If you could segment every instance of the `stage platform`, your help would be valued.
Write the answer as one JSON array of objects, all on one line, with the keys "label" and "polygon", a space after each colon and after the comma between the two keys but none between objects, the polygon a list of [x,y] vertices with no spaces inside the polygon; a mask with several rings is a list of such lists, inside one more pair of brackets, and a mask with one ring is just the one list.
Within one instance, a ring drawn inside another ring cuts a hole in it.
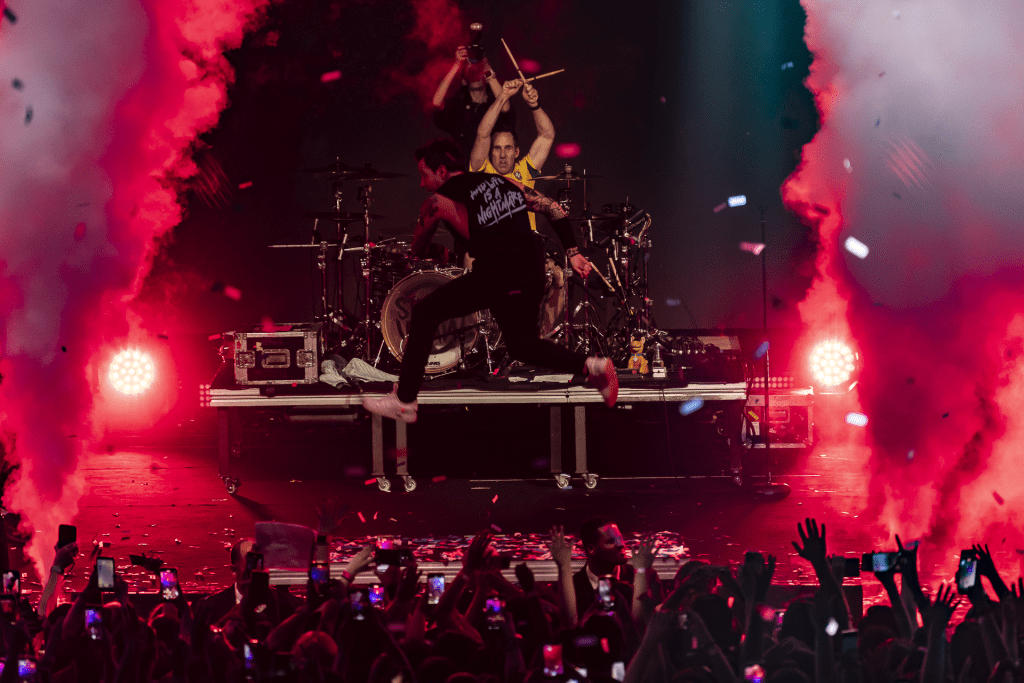
[{"label": "stage platform", "polygon": [[[361,407],[362,396],[390,392],[391,386],[385,383],[368,384],[360,391],[348,388],[338,389],[326,384],[264,387],[237,387],[227,372],[220,372],[210,391],[209,405],[217,409],[219,473],[229,493],[235,493],[242,482],[231,473],[230,458],[240,453],[242,423],[238,412],[244,410],[272,410],[285,412],[288,421],[300,423],[356,421],[368,418],[372,431],[372,473],[381,491],[389,492],[392,486],[384,470],[385,421],[378,416],[368,415]],[[570,474],[563,471],[562,410],[568,408],[573,410],[572,433],[575,453],[574,472],[590,490],[596,487],[598,475],[588,469],[587,458],[586,425],[588,410],[592,416],[607,410],[598,392],[584,384],[583,378],[523,371],[504,378],[458,378],[451,376],[426,381],[418,398],[420,407],[447,406],[530,404],[550,409],[550,472],[559,488],[570,486]],[[680,404],[698,400],[705,406],[721,408],[725,432],[731,451],[736,451],[733,469],[738,475],[742,414],[748,396],[745,382],[684,382],[674,378],[658,380],[620,372],[620,389],[616,408],[654,402]],[[416,483],[409,472],[408,425],[397,421],[395,429],[396,475],[401,478],[405,492],[415,491]]]}]

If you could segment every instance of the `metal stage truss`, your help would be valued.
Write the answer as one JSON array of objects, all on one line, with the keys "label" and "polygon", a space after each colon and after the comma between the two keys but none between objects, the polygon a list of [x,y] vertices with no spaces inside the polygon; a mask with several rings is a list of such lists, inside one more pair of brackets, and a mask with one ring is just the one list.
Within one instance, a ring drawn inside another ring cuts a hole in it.
[{"label": "metal stage truss", "polygon": [[[556,388],[546,385],[515,390],[424,387],[418,398],[419,406],[456,406],[512,404],[546,406],[550,409],[550,435],[551,473],[560,489],[569,486],[571,476],[562,469],[562,410],[569,408],[573,410],[574,417],[571,437],[575,444],[575,474],[591,489],[597,485],[597,474],[588,470],[586,430],[587,407],[603,401],[597,391],[580,385],[561,385]],[[257,387],[242,388],[213,388],[210,392],[210,406],[218,409],[219,473],[230,494],[236,492],[241,482],[231,473],[230,458],[241,442],[241,422],[238,411],[250,409],[281,410],[300,408],[336,408],[342,410],[360,411],[363,394],[352,392],[342,393],[325,388],[325,392],[296,394],[262,391]],[[726,438],[733,456],[732,471],[738,477],[740,468],[739,454],[742,450],[742,414],[748,395],[746,383],[695,383],[673,387],[671,383],[651,381],[649,386],[620,386],[618,405],[660,402],[682,403],[698,399],[708,403],[721,403],[727,416]],[[391,485],[384,470],[384,419],[374,415],[370,419],[372,431],[372,474],[382,491],[390,491]],[[402,479],[404,491],[411,492],[417,487],[408,469],[409,454],[406,423],[398,421],[395,427],[395,443],[398,454],[396,475]]]}]

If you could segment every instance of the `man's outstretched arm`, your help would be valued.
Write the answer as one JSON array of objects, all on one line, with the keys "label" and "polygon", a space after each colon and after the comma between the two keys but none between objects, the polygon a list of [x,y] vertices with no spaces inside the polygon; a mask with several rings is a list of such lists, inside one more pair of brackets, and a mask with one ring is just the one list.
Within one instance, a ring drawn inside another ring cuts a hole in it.
[{"label": "man's outstretched arm", "polygon": [[421,256],[425,251],[430,243],[437,228],[442,220],[447,221],[459,234],[468,239],[468,217],[465,206],[446,197],[435,193],[430,196],[421,206],[419,219],[415,229],[410,251],[413,256]]},{"label": "man's outstretched arm", "polygon": [[536,169],[540,170],[551,150],[555,137],[555,131],[552,121],[539,105],[539,96],[536,89],[527,82],[523,88],[523,96],[532,113],[537,130],[537,137],[531,146],[529,156]]},{"label": "man's outstretched arm", "polygon": [[470,171],[478,171],[482,169],[487,159],[491,144],[491,136],[493,129],[504,106],[508,104],[509,98],[517,92],[523,83],[519,80],[505,81],[495,100],[485,113],[478,126],[476,138],[470,156]]}]

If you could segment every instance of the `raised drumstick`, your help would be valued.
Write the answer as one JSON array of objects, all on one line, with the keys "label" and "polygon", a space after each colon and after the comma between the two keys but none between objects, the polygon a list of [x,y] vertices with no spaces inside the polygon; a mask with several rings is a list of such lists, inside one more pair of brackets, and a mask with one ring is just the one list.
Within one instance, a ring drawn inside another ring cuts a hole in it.
[{"label": "raised drumstick", "polygon": [[507,44],[503,39],[501,39],[504,46],[512,62],[520,77],[525,84],[526,79]]},{"label": "raised drumstick", "polygon": [[543,74],[530,78],[525,82],[530,82],[534,81],[551,76],[561,73],[565,71],[565,69],[559,69],[559,70]]}]

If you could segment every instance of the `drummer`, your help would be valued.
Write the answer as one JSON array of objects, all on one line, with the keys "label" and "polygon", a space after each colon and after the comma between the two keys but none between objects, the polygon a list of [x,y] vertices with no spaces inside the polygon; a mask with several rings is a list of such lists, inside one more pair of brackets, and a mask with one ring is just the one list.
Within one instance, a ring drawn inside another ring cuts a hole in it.
[{"label": "drummer", "polygon": [[[530,84],[518,79],[504,82],[500,93],[481,120],[470,156],[470,171],[502,175],[532,189],[551,150],[555,136],[555,130],[551,120],[540,106],[538,91]],[[514,130],[499,128],[495,125],[504,106],[522,87],[523,97],[531,111],[538,134],[526,156],[521,158],[517,135]],[[536,221],[534,212],[529,212],[528,216],[531,229],[536,231]]]}]

